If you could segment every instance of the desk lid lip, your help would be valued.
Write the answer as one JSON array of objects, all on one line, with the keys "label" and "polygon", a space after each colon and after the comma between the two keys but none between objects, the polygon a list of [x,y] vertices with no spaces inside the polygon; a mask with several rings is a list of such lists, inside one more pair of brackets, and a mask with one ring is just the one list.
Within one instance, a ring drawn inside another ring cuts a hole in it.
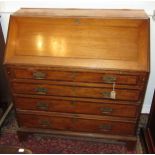
[{"label": "desk lid lip", "polygon": [[[80,60],[81,59],[67,58],[58,58],[52,57],[54,58],[48,57],[35,57],[35,58],[27,56],[27,57],[18,56],[14,56],[10,59],[4,59],[6,60],[2,63],[5,65],[8,65],[29,66],[55,67],[61,68],[63,67],[68,68],[77,68],[94,70],[109,70],[114,71],[118,70],[123,71],[129,71],[146,72],[150,73],[150,68],[149,63],[146,65],[142,65],[138,63],[140,62],[127,62],[129,63],[125,64],[125,61],[118,61],[116,60],[114,64],[110,62],[108,61],[110,60],[100,60],[100,61],[95,59],[93,60],[89,59],[89,64],[84,62],[88,61],[88,59],[84,59]],[[53,60],[52,63],[48,60]]]},{"label": "desk lid lip", "polygon": [[148,15],[147,15],[143,9],[86,9],[68,8],[63,9],[61,8],[25,8],[21,8],[12,14],[12,16],[16,16],[34,17],[53,17],[51,18],[57,17],[64,18],[68,17],[77,18],[96,18],[113,19],[149,19]]}]

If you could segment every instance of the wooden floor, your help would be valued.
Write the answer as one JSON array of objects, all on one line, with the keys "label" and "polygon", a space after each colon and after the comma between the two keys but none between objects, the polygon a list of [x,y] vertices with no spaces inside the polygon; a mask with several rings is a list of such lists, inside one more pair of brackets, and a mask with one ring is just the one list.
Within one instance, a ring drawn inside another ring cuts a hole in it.
[{"label": "wooden floor", "polygon": [[32,153],[31,150],[23,148],[8,146],[0,145],[0,153],[3,154],[31,154]]}]

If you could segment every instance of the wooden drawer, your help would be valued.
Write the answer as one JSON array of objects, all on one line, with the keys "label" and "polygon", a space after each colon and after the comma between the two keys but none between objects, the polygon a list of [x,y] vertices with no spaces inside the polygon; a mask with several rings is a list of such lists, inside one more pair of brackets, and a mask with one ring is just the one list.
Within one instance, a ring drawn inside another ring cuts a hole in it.
[{"label": "wooden drawer", "polygon": [[57,116],[52,115],[50,116],[38,114],[38,115],[29,114],[25,114],[19,113],[21,114],[17,114],[19,122],[20,127],[34,128],[53,129],[57,130],[74,131],[79,132],[98,133],[104,133],[111,134],[116,135],[114,134],[121,135],[134,135],[135,133],[135,124],[132,122],[127,122],[113,121],[101,119],[85,118],[79,118],[76,116],[70,115],[72,116],[61,116],[55,115]]},{"label": "wooden drawer", "polygon": [[137,85],[140,79],[140,75],[131,75],[111,73],[105,73],[107,72],[102,73],[83,71],[84,72],[77,71],[73,71],[51,70],[40,69],[30,68],[12,68],[14,69],[9,69],[9,71],[13,78],[20,79],[32,79],[45,80],[64,81],[80,82],[95,83],[114,83],[118,84],[133,85]]},{"label": "wooden drawer", "polygon": [[[112,88],[105,88],[89,87],[75,86],[57,85],[40,84],[24,83],[14,83],[16,82],[12,83],[13,88],[13,92],[19,94],[33,94],[44,95],[63,96],[75,97],[94,98],[102,98],[109,99],[111,98],[111,94]],[[116,89],[116,99],[119,100],[138,101],[140,97],[140,91],[138,90]]]},{"label": "wooden drawer", "polygon": [[42,111],[56,112],[71,113],[86,114],[95,115],[112,116],[131,117],[137,117],[138,113],[138,105],[130,105],[114,103],[101,103],[84,101],[68,100],[53,99],[39,98],[33,98],[19,97],[15,97],[15,104],[17,109],[29,110]]}]

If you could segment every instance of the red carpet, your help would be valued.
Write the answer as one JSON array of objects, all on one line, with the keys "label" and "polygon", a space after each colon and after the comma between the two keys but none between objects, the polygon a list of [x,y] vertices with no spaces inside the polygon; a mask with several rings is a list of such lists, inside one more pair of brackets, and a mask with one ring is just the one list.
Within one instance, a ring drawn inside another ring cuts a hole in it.
[{"label": "red carpet", "polygon": [[25,141],[21,143],[18,140],[18,138],[16,134],[14,133],[3,133],[0,138],[0,144],[3,145],[13,146],[17,146],[30,149],[33,153],[40,154],[40,153],[45,154],[104,154],[109,153],[107,154],[112,154],[119,153],[117,154],[125,153],[123,154],[130,153],[136,153],[136,151],[130,151],[132,152],[127,151],[125,146],[116,144],[108,144],[99,142],[85,141],[72,139],[65,137],[67,138],[57,137],[48,136],[34,135],[29,135],[28,139]]},{"label": "red carpet", "polygon": [[89,141],[84,140],[84,138],[78,139],[74,137],[60,136],[37,134],[32,135],[28,135],[28,139],[24,142],[20,143],[16,134],[16,130],[17,126],[16,121],[13,115],[12,113],[4,125],[0,138],[0,145],[17,146],[29,149],[34,153],[39,154],[88,154],[113,154],[118,153],[116,154],[136,153],[136,150],[132,151],[127,151],[125,145],[121,144],[115,144],[109,143],[110,141],[99,142]]}]

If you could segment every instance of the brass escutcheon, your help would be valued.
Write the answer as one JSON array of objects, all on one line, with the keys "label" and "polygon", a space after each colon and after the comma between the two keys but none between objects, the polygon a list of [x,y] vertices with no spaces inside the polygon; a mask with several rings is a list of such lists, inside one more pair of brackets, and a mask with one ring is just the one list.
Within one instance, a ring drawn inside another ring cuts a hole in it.
[{"label": "brass escutcheon", "polygon": [[113,110],[113,109],[109,107],[103,107],[105,108],[101,108],[101,112],[104,114],[108,114],[114,111]]},{"label": "brass escutcheon", "polygon": [[99,129],[100,127],[100,130],[105,131],[111,131],[112,127],[110,124],[104,124],[100,125]]},{"label": "brass escutcheon", "polygon": [[44,102],[38,102],[36,105],[37,109],[42,110],[48,110],[48,104]]},{"label": "brass escutcheon", "polygon": [[50,123],[48,120],[41,120],[39,121],[39,125],[40,125],[44,127],[50,127],[51,124]]},{"label": "brass escutcheon", "polygon": [[69,102],[72,104],[70,105],[75,105],[77,103],[74,101]]},{"label": "brass escutcheon", "polygon": [[74,19],[74,23],[76,24],[80,24],[80,19]]}]

